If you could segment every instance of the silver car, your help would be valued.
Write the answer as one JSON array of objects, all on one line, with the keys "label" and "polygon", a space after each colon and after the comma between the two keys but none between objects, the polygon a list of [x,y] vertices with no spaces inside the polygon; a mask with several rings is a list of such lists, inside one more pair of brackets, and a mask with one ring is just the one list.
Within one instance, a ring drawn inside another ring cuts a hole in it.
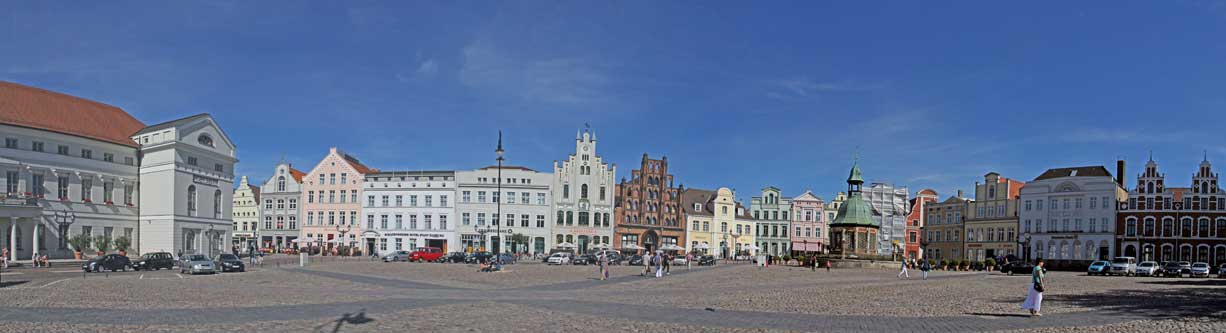
[{"label": "silver car", "polygon": [[384,262],[407,261],[409,260],[410,252],[405,250],[399,250],[391,253],[383,257]]},{"label": "silver car", "polygon": [[1208,263],[1200,262],[1196,262],[1191,265],[1191,270],[1190,277],[1201,277],[1208,278],[1210,275],[1210,267]]},{"label": "silver car", "polygon": [[201,254],[196,254],[192,255],[188,255],[181,259],[180,266],[180,273],[187,273],[192,274],[205,273],[212,274],[216,273],[216,267],[213,261],[206,256]]}]

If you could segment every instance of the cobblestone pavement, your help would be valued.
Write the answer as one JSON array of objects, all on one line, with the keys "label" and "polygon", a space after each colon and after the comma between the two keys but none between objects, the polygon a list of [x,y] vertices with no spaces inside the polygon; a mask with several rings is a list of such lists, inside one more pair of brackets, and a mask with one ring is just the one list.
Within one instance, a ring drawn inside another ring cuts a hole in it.
[{"label": "cobblestone pavement", "polygon": [[927,280],[896,278],[890,270],[837,270],[829,272],[778,266],[763,270],[749,265],[723,265],[686,270],[682,266],[663,279],[640,277],[641,267],[615,267],[610,281],[598,281],[594,266],[510,265],[505,273],[477,273],[474,265],[344,261],[317,263],[309,267],[266,267],[249,272],[190,277],[165,271],[113,274],[109,277],[45,272],[5,277],[5,281],[26,279],[30,282],[0,288],[0,331],[95,331],[118,332],[195,331],[397,331],[550,331],[573,330],[618,331],[720,331],[743,332],[778,331],[910,331],[930,332],[1011,331],[1020,332],[1125,331],[1221,332],[1226,308],[1226,280],[1095,277],[1053,271],[1042,318],[1027,318],[1018,307],[1025,293],[1027,278],[994,273],[936,272]]}]

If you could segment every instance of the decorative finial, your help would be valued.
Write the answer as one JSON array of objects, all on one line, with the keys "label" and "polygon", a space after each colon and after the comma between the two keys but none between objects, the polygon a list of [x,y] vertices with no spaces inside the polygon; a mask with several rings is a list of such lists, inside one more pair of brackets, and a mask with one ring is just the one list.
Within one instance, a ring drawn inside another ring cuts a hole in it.
[{"label": "decorative finial", "polygon": [[1204,150],[1204,154],[1203,161],[1206,162],[1207,162],[1207,150],[1208,149]]},{"label": "decorative finial", "polygon": [[1150,149],[1149,152],[1149,161],[1153,161],[1152,153],[1152,149]]}]

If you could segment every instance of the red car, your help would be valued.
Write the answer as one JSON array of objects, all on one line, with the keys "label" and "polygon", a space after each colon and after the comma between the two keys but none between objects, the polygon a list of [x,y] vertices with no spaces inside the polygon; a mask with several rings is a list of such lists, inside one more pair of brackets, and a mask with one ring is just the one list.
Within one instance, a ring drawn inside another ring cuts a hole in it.
[{"label": "red car", "polygon": [[409,261],[424,262],[438,262],[445,254],[442,249],[434,247],[420,247],[409,254]]}]

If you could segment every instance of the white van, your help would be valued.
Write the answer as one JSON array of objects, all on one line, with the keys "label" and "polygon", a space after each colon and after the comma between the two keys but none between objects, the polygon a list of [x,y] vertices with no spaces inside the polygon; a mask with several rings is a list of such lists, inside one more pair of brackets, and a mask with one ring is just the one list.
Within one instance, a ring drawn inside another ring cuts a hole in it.
[{"label": "white van", "polygon": [[1115,257],[1111,263],[1110,274],[1115,275],[1133,276],[1136,272],[1136,257]]}]

